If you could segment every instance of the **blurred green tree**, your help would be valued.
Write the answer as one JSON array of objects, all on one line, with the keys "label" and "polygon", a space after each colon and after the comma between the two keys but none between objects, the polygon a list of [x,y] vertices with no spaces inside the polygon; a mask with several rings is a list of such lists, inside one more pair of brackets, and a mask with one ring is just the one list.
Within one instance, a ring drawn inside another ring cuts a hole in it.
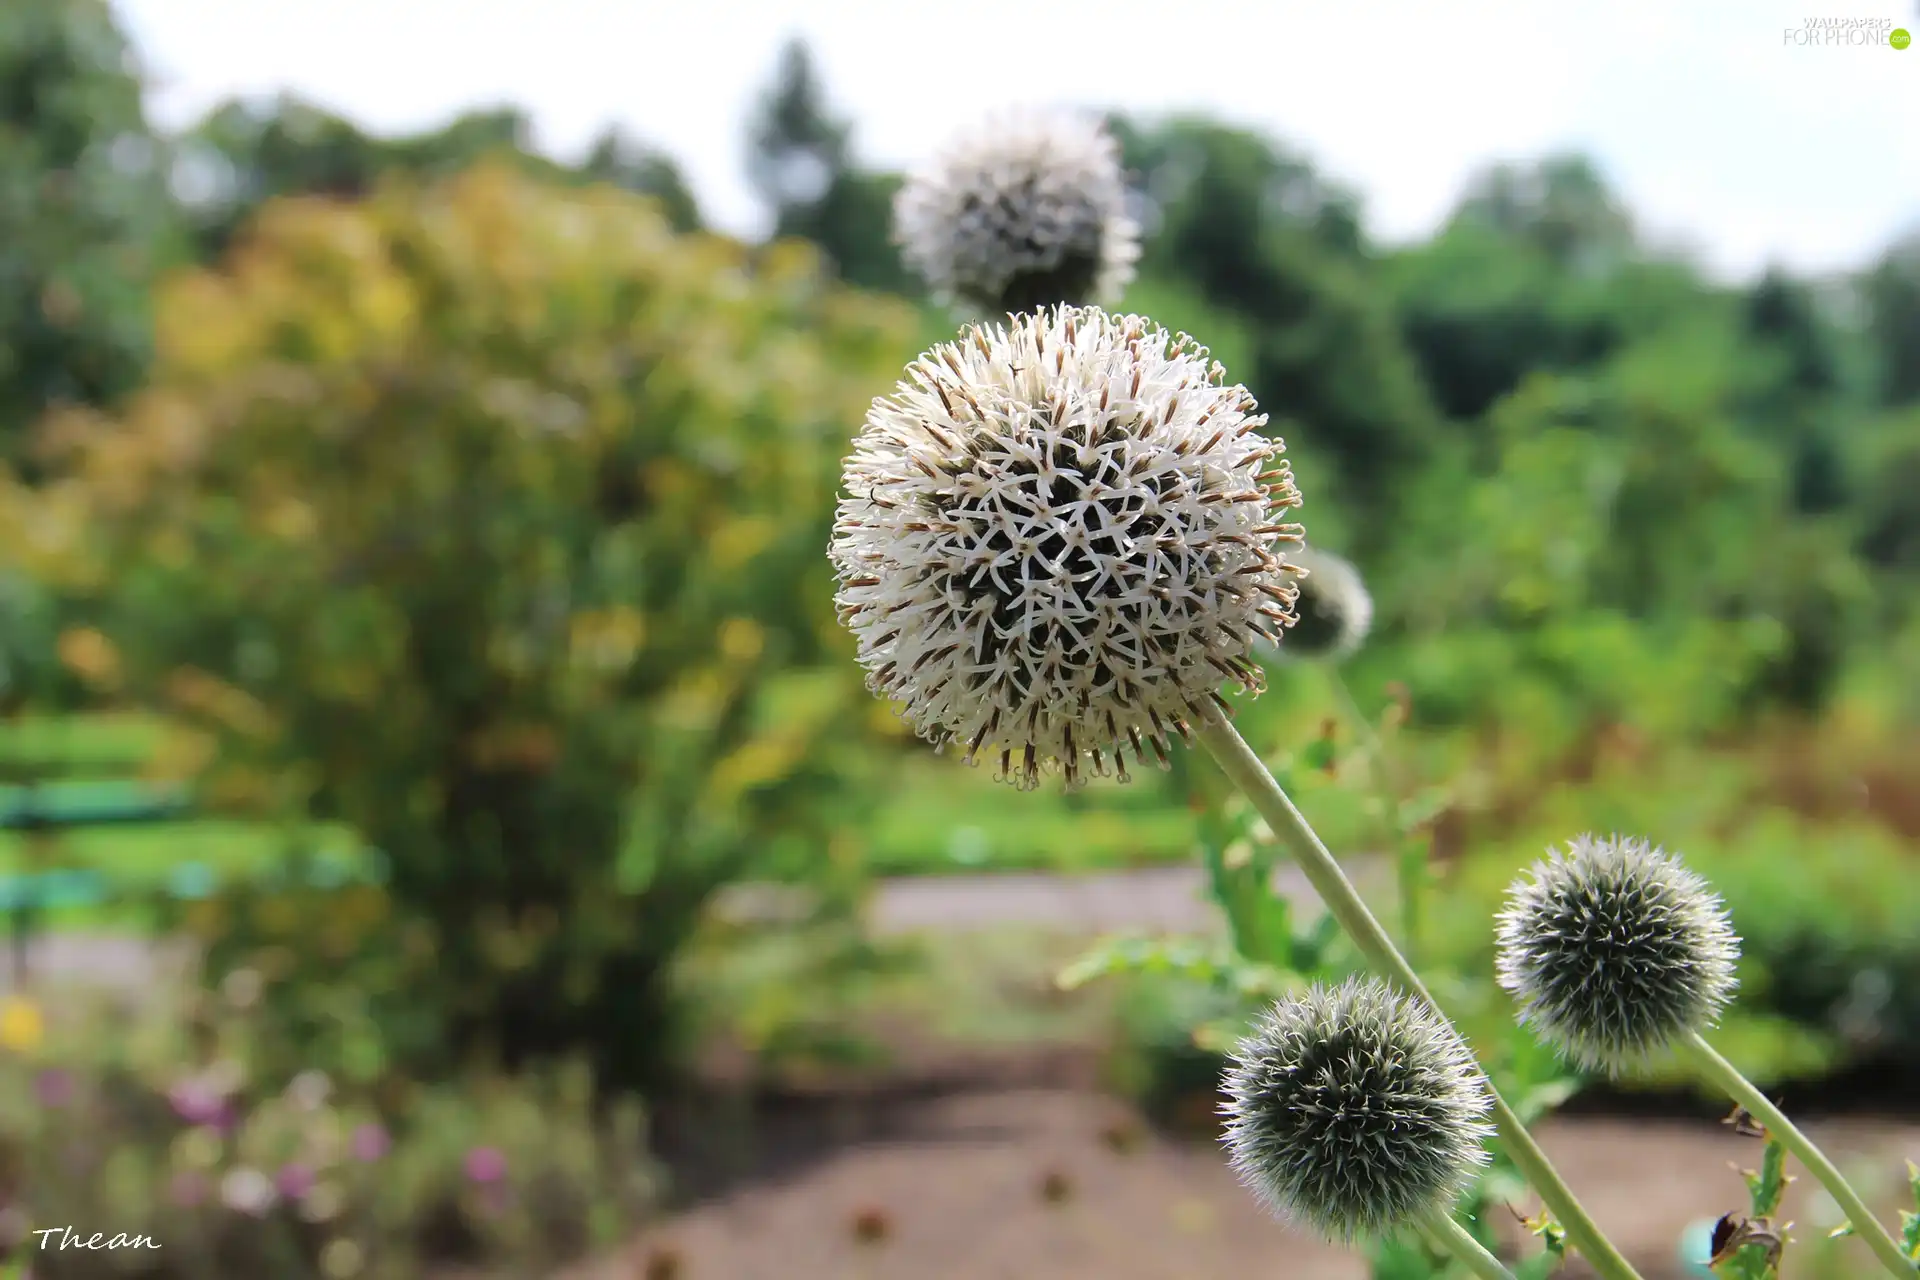
[{"label": "blurred green tree", "polygon": [[0,9],[0,457],[32,471],[24,449],[26,429],[52,405],[106,403],[138,384],[152,344],[147,291],[166,254],[170,212],[160,145],[145,119],[140,79],[129,46],[105,0],[12,0]]},{"label": "blurred green tree", "polygon": [[1885,252],[1863,281],[1868,311],[1867,330],[1877,359],[1880,399],[1887,406],[1904,406],[1920,400],[1920,232],[1903,237]]},{"label": "blurred green tree", "polygon": [[921,290],[891,241],[892,199],[902,180],[896,175],[865,172],[855,165],[850,148],[851,124],[831,113],[824,85],[806,44],[796,37],[783,47],[771,85],[763,92],[749,127],[747,164],[750,182],[772,215],[773,236],[805,238],[819,247],[835,266],[841,278],[858,287],[916,297]]},{"label": "blurred green tree", "polygon": [[1560,268],[1586,274],[1603,274],[1624,262],[1636,249],[1636,236],[1632,218],[1591,161],[1579,155],[1558,154],[1524,165],[1496,165],[1473,180],[1455,216],[1457,221],[1479,224],[1532,246]]},{"label": "blurred green tree", "polygon": [[1593,367],[1615,351],[1626,337],[1627,323],[1603,284],[1571,276],[1539,248],[1486,221],[1456,216],[1435,239],[1394,256],[1389,273],[1401,326],[1442,412],[1462,422],[1479,417],[1532,373],[1567,372]]},{"label": "blurred green tree", "polygon": [[1776,268],[1769,268],[1742,299],[1751,363],[1758,373],[1747,415],[1757,428],[1770,434],[1789,459],[1795,509],[1809,513],[1832,512],[1848,502],[1843,416],[1833,399],[1842,384],[1835,337],[1811,288]]},{"label": "blurred green tree", "polygon": [[383,1002],[397,1041],[426,1054],[492,1045],[511,1060],[582,1047],[612,1084],[653,1084],[671,1060],[669,965],[715,889],[773,859],[827,866],[848,853],[834,837],[858,806],[836,780],[871,708],[834,615],[825,546],[842,450],[852,425],[909,355],[911,315],[823,285],[810,250],[790,245],[759,257],[716,237],[675,235],[653,203],[610,189],[554,190],[494,164],[430,188],[388,181],[367,201],[276,200],[238,237],[221,270],[176,279],[163,296],[160,358],[152,383],[121,416],[70,415],[49,429],[72,469],[48,497],[83,511],[93,582],[132,689],[204,728],[217,755],[201,792],[211,804],[343,821],[385,854],[398,911],[420,941],[368,1001]]},{"label": "blurred green tree", "polygon": [[530,120],[520,108],[468,111],[437,130],[394,138],[373,137],[342,117],[285,94],[265,102],[228,102],[216,108],[181,140],[178,179],[203,260],[216,259],[263,203],[282,195],[320,195],[350,200],[368,194],[387,173],[430,179],[452,176],[485,160],[506,160],[557,184],[605,182],[629,191],[656,196],[676,229],[692,230],[701,224],[697,206],[677,167],[665,155],[613,127],[596,141],[582,164],[567,166],[535,151]]},{"label": "blurred green tree", "polygon": [[1189,283],[1204,303],[1244,322],[1252,346],[1250,367],[1232,370],[1256,394],[1280,435],[1303,438],[1312,454],[1329,460],[1328,497],[1348,509],[1356,540],[1349,549],[1364,557],[1378,548],[1384,526],[1375,517],[1393,500],[1394,489],[1428,460],[1439,439],[1440,423],[1359,234],[1357,202],[1318,177],[1311,166],[1256,135],[1198,119],[1178,118],[1151,126],[1115,121],[1126,162],[1144,191],[1150,239],[1142,263],[1142,279],[1168,278]]}]

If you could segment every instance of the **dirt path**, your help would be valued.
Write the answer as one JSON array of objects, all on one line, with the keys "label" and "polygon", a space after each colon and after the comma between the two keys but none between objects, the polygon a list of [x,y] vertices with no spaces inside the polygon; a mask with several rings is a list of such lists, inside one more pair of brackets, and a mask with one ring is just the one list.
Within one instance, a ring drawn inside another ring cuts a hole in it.
[{"label": "dirt path", "polygon": [[[1237,1183],[1215,1147],[1151,1134],[1119,1104],[1090,1091],[1028,1088],[926,1101],[907,1119],[874,1120],[810,1162],[740,1187],[661,1224],[622,1255],[568,1280],[623,1280],[651,1276],[699,1280],[1213,1280],[1226,1276],[1284,1277],[1288,1280],[1362,1280],[1366,1266],[1350,1253],[1303,1237],[1267,1220]],[[1683,1280],[1677,1246],[1687,1226],[1743,1205],[1745,1189],[1730,1165],[1755,1163],[1758,1144],[1711,1122],[1563,1118],[1540,1126],[1540,1141],[1595,1216],[1650,1280]],[[1880,1206],[1890,1208],[1904,1158],[1920,1158],[1920,1126],[1854,1120],[1807,1126]],[[1786,1280],[1837,1280],[1874,1273],[1861,1246],[1815,1244],[1837,1218],[1804,1178],[1790,1189],[1786,1217],[1797,1223],[1797,1266],[1790,1262]],[[1833,1266],[1819,1272],[1810,1263],[1824,1247],[1834,1248]],[[649,1261],[677,1258],[678,1270],[648,1270]]]},{"label": "dirt path", "polygon": [[[1010,872],[889,878],[876,883],[867,916],[878,934],[900,934],[927,931],[964,931],[1026,926],[1089,935],[1122,930],[1205,932],[1217,927],[1220,918],[1209,898],[1202,869],[1186,865],[1076,875],[1030,872]],[[801,914],[805,905],[804,890],[768,885],[742,885],[722,893],[717,907],[726,917],[743,920],[774,920]],[[1310,914],[1319,911],[1319,899],[1297,867],[1287,863],[1274,871],[1273,886]],[[1387,869],[1375,859],[1355,859],[1347,871],[1364,889],[1380,888]]]}]

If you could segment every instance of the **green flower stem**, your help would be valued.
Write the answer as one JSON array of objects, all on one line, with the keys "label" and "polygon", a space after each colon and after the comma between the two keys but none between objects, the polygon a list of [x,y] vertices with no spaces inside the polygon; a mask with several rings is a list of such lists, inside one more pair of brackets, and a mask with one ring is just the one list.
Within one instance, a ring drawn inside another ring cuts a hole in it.
[{"label": "green flower stem", "polygon": [[1758,1088],[1707,1043],[1699,1033],[1692,1031],[1678,1041],[1681,1054],[1704,1070],[1705,1074],[1787,1149],[1814,1175],[1847,1215],[1854,1234],[1867,1244],[1891,1275],[1911,1279],[1917,1269],[1826,1155],[1779,1110]]},{"label": "green flower stem", "polygon": [[1480,1280],[1516,1280],[1515,1276],[1499,1259],[1486,1249],[1447,1212],[1435,1210],[1418,1223],[1420,1229],[1434,1247],[1457,1258]]},{"label": "green flower stem", "polygon": [[[1278,838],[1284,842],[1333,917],[1353,940],[1374,970],[1439,1010],[1439,1006],[1352,885],[1331,853],[1237,730],[1214,708],[1195,726],[1197,736],[1232,783],[1246,795]],[[1643,1280],[1586,1212],[1489,1077],[1486,1081],[1497,1129],[1510,1157],[1566,1231],[1566,1236],[1605,1280]]]}]

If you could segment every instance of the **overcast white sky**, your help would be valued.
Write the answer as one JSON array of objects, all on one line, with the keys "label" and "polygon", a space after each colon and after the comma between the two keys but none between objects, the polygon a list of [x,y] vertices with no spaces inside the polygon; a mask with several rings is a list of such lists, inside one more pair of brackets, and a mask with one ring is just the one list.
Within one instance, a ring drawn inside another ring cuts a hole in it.
[{"label": "overcast white sky", "polygon": [[292,90],[381,132],[429,128],[467,106],[514,102],[531,112],[543,148],[576,155],[605,123],[617,121],[676,156],[714,223],[747,234],[761,223],[744,175],[743,122],[787,35],[809,38],[837,107],[856,120],[855,144],[866,162],[903,168],[946,133],[1002,102],[1065,102],[1143,112],[1200,110],[1281,136],[1364,195],[1372,232],[1393,240],[1429,231],[1481,165],[1569,146],[1587,149],[1655,234],[1692,243],[1720,271],[1746,273],[1773,259],[1810,271],[1859,265],[1920,218],[1920,47],[1794,46],[1784,34],[1814,18],[1890,19],[1920,35],[1917,0],[1622,0],[1610,6],[1471,0],[1331,4],[1309,0],[373,0],[114,0],[157,83],[152,104],[160,124],[178,127],[224,97]]}]

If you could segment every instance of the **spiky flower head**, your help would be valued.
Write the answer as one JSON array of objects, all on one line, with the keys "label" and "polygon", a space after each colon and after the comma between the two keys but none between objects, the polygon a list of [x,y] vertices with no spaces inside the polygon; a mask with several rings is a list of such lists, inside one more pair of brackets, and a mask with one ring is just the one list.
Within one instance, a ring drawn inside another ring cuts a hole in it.
[{"label": "spiky flower head", "polygon": [[1224,1077],[1225,1143],[1238,1176],[1271,1211],[1333,1240],[1391,1231],[1434,1211],[1448,1211],[1485,1163],[1491,1101],[1472,1053],[1449,1023],[1425,1003],[1402,995],[1378,979],[1351,979],[1336,988],[1317,984],[1300,997],[1277,1004],[1236,1048]]},{"label": "spiky flower head", "polygon": [[1506,907],[1497,917],[1499,982],[1517,998],[1521,1020],[1581,1067],[1616,1074],[1643,1061],[1681,1036],[1710,1026],[1734,994],[1739,943],[1719,897],[1677,859],[1643,841],[1582,835],[1540,862],[1510,888]]},{"label": "spiky flower head", "polygon": [[1086,766],[1104,776],[1109,753],[1123,782],[1128,748],[1140,760],[1150,748],[1165,768],[1168,732],[1189,736],[1189,719],[1218,704],[1223,680],[1258,693],[1263,681],[1250,647],[1290,621],[1294,590],[1284,549],[1300,532],[1282,517],[1300,502],[1278,441],[1262,436],[1253,398],[1192,340],[1135,317],[1056,307],[1002,326],[973,326],[922,356],[892,394],[875,400],[846,467],[830,552],[840,582],[837,602],[874,692],[899,703],[906,721],[934,744],[999,755],[1000,775],[1026,790],[1055,769],[1076,787]]},{"label": "spiky flower head", "polygon": [[907,180],[894,201],[894,235],[906,260],[944,300],[979,314],[1032,313],[1052,304],[1112,304],[1130,282],[1139,253],[1139,228],[1127,211],[1127,194],[1117,146],[1096,119],[1064,112],[1023,111],[1000,114],[958,137]]},{"label": "spiky flower head", "polygon": [[1313,546],[1302,546],[1289,558],[1301,572],[1298,599],[1294,608],[1297,618],[1276,650],[1280,656],[1338,662],[1354,654],[1365,640],[1373,621],[1373,601],[1356,567],[1338,555]]}]

